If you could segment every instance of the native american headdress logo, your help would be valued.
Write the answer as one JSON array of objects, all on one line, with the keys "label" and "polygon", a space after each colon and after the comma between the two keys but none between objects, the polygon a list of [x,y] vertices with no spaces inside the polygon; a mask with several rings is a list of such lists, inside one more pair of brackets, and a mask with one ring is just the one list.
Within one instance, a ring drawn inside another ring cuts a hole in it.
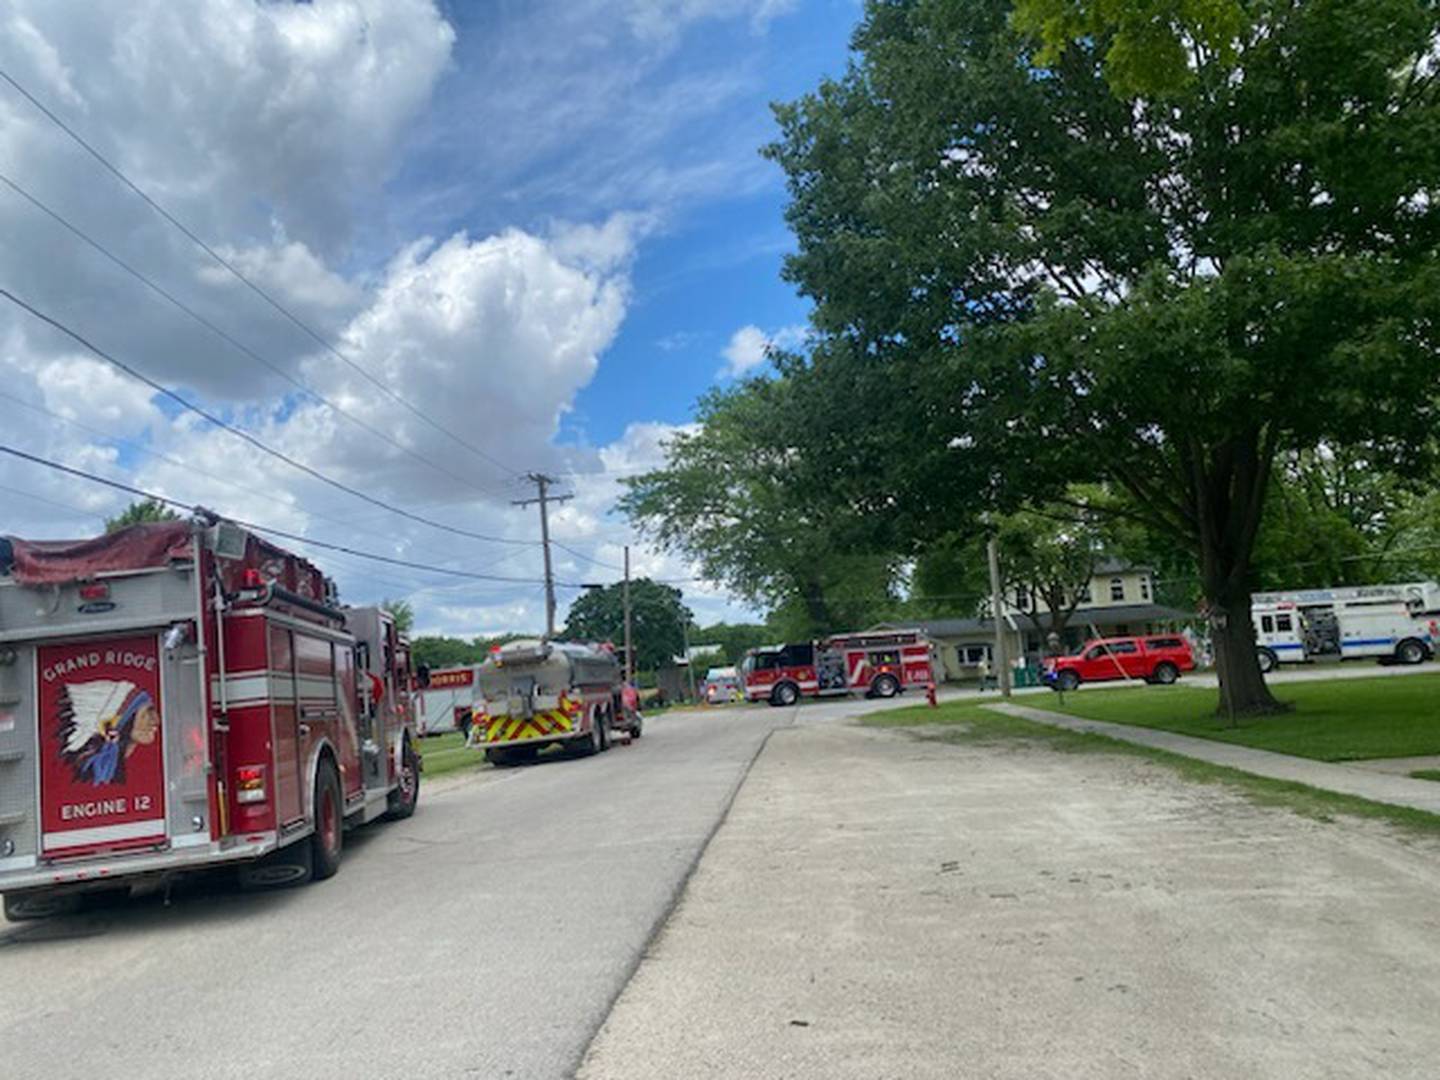
[{"label": "native american headdress logo", "polygon": [[158,719],[150,693],[125,680],[102,680],[65,684],[59,697],[56,721],[56,732],[60,758],[71,767],[76,782],[89,782],[96,786],[125,783],[125,760],[138,743],[147,744],[153,740]]}]

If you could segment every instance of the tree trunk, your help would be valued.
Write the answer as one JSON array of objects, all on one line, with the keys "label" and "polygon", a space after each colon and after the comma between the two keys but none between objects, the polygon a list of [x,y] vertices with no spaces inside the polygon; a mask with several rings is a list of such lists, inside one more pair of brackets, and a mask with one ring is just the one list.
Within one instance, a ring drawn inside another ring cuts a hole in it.
[{"label": "tree trunk", "polygon": [[1236,717],[1264,715],[1287,711],[1272,695],[1260,670],[1251,613],[1251,559],[1261,520],[1275,452],[1274,433],[1253,430],[1209,448],[1193,445],[1181,446],[1181,457],[1190,471],[1190,506],[1204,595],[1210,607],[1210,621],[1221,694],[1216,713]]},{"label": "tree trunk", "polygon": [[1260,669],[1251,611],[1251,600],[1248,590],[1231,595],[1227,604],[1212,603],[1211,614],[1212,638],[1215,650],[1215,667],[1220,684],[1220,699],[1216,714],[1237,718],[1286,712],[1290,708],[1273,697]]}]

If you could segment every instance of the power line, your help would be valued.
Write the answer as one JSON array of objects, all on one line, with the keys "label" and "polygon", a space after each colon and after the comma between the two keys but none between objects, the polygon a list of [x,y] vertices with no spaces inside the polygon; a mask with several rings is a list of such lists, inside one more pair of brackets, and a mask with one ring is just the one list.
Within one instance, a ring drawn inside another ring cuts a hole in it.
[{"label": "power line", "polygon": [[557,540],[551,540],[554,546],[586,562],[602,568],[624,573],[623,567],[608,563],[594,557],[586,555]]},{"label": "power line", "polygon": [[[0,389],[0,398],[8,400],[26,409],[51,418],[61,423],[109,442],[129,447],[140,453],[261,500],[274,500],[273,492],[262,492],[209,472],[131,439],[105,432],[4,391]],[[355,522],[325,514],[307,507],[305,513],[310,517],[349,529]],[[485,573],[500,564],[529,552],[522,549],[513,550],[496,560],[487,563],[479,569]],[[51,505],[84,515],[95,516],[91,511],[51,501]],[[404,590],[414,590],[414,583],[401,583],[371,578]],[[33,493],[15,492],[40,501],[48,501]]]},{"label": "power line", "polygon": [[233,276],[323,348],[428,425],[508,474],[518,475],[517,470],[511,468],[487,452],[455,434],[395,392],[360,365],[346,356],[333,344],[250,279],[142,189],[106,157],[4,70],[0,68],[0,77],[11,86],[123,184]]},{"label": "power line", "polygon": [[[506,577],[463,571],[391,557],[313,538],[236,518],[229,518],[236,524],[253,531],[340,553],[391,565],[461,578],[501,583],[534,585],[541,583],[539,579]],[[197,504],[191,504],[57,462],[1,443],[0,452],[78,478],[193,513],[203,509]]]},{"label": "power line", "polygon": [[69,504],[56,501],[34,493],[6,486],[0,484],[0,490],[18,496],[46,505],[69,512],[88,517],[101,517],[99,513]]},{"label": "power line", "polygon": [[156,282],[108,249],[1,171],[0,182],[108,260],[234,348],[267,368],[320,403],[403,453],[449,477],[486,494],[496,494],[495,490],[484,488],[405,446],[383,431],[339,406],[305,382],[285,370],[281,366],[250,348],[182,301]]},{"label": "power line", "polygon": [[44,323],[51,326],[123,372],[211,423],[248,443],[268,455],[338,490],[402,517],[449,533],[487,542],[511,545],[533,545],[534,541],[526,541],[477,533],[432,520],[395,506],[336,480],[268,445],[253,435],[224,421],[105,351],[65,324],[39,310],[7,289],[0,287],[0,295]]}]

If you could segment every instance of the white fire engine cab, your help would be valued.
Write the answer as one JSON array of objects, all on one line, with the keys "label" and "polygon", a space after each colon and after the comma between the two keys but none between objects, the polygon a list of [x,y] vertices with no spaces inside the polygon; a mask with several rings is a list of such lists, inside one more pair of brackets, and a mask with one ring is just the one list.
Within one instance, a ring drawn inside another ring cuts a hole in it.
[{"label": "white fire engine cab", "polygon": [[46,543],[0,538],[0,889],[10,918],[36,917],[73,907],[83,892],[163,881],[178,872],[230,864],[253,886],[329,877],[338,868],[344,829],[383,816],[408,817],[417,803],[420,762],[411,740],[409,650],[388,614],[376,608],[340,608],[331,582],[309,563],[228,522],[199,514],[193,521],[139,525],[93,540]]},{"label": "white fire engine cab", "polygon": [[803,696],[844,695],[860,691],[871,697],[890,698],[909,688],[923,689],[934,682],[934,645],[920,630],[878,631],[837,635],[818,642],[797,643],[755,649],[748,652],[742,666],[746,698],[750,701],[768,700],[774,706],[793,706]]}]

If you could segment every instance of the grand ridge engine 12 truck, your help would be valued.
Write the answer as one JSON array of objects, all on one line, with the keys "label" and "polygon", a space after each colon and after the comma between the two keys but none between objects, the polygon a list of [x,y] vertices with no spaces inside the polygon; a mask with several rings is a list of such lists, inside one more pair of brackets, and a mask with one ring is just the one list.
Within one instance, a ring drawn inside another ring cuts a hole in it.
[{"label": "grand ridge engine 12 truck", "polygon": [[0,887],[9,918],[35,917],[71,907],[85,891],[163,882],[181,872],[233,864],[251,886],[329,877],[339,866],[344,829],[384,816],[407,817],[417,805],[420,766],[409,712],[410,652],[389,614],[377,608],[341,608],[332,583],[312,564],[233,524],[202,513],[190,521],[138,525],[92,540],[53,543],[0,538]]}]

